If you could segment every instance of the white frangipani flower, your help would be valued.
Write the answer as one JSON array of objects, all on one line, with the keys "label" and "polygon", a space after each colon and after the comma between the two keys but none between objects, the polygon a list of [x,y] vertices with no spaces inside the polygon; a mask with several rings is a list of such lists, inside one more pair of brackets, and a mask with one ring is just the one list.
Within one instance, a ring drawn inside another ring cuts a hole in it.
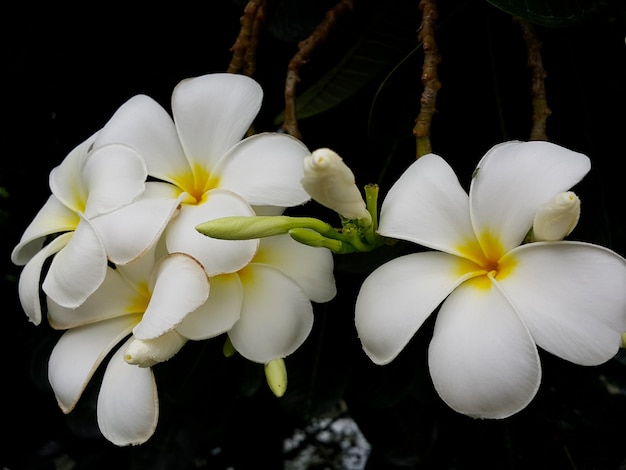
[{"label": "white frangipani flower", "polygon": [[353,173],[340,156],[332,150],[327,148],[322,148],[316,150],[306,157],[304,163],[304,176],[301,181],[303,187],[312,198],[321,204],[335,211],[346,219],[363,219],[367,225],[371,222],[371,217],[361,194],[355,183],[355,178]]},{"label": "white frangipani flower", "polygon": [[[107,439],[118,445],[140,444],[146,441],[155,430],[158,418],[158,399],[156,385],[150,366],[169,359],[187,342],[175,329],[189,313],[205,302],[209,294],[209,282],[203,268],[192,258],[183,254],[168,255],[157,262],[154,249],[134,263],[114,269],[108,268],[104,282],[84,303],[75,309],[65,308],[48,299],[49,322],[54,328],[67,330],[56,344],[49,361],[49,380],[60,407],[66,414],[72,411],[96,369],[114,348],[118,348],[107,364],[98,397],[97,415],[100,430]],[[131,333],[131,338],[119,345]]]},{"label": "white frangipani flower", "polygon": [[170,198],[182,201],[181,213],[167,226],[166,243],[169,252],[185,252],[197,259],[211,276],[235,272],[243,267],[253,258],[259,240],[229,241],[208,238],[194,230],[199,223],[226,216],[254,215],[250,205],[288,207],[304,203],[310,198],[299,183],[303,173],[302,162],[310,152],[300,141],[286,134],[262,133],[241,140],[259,110],[263,94],[259,85],[252,79],[243,75],[217,73],[185,80],[177,85],[172,96],[173,119],[160,105],[147,96],[139,95],[132,98],[121,107],[99,133],[95,143],[96,148],[107,144],[120,143],[132,146],[145,161],[150,175],[169,187]]},{"label": "white frangipani flower", "polygon": [[589,171],[590,163],[587,157],[550,143],[538,142],[506,142],[491,149],[478,164],[468,197],[449,165],[435,154],[425,155],[412,164],[389,191],[382,205],[379,232],[384,236],[413,242],[439,251],[420,252],[400,257],[380,266],[364,282],[356,302],[356,326],[366,354],[377,364],[387,364],[397,356],[431,313],[440,305],[429,350],[429,370],[438,395],[454,410],[473,417],[502,418],[520,411],[532,400],[540,384],[541,370],[537,347],[579,365],[596,365],[611,359],[620,348],[620,338],[626,327],[626,260],[609,249],[587,243],[568,241],[522,243],[539,208],[556,194],[571,188]]},{"label": "white frangipani flower", "polygon": [[[51,196],[25,231],[19,243],[12,252],[12,261],[18,265],[26,265],[20,277],[19,292],[22,305],[30,320],[37,325],[41,320],[39,286],[42,268],[46,259],[55,255],[43,282],[43,291],[56,302],[68,307],[77,307],[103,282],[108,260],[121,263],[129,262],[151,246],[175,211],[177,203],[161,199],[145,199],[147,169],[141,157],[131,148],[121,145],[111,145],[92,150],[95,135],[74,149],[50,174]],[[111,238],[104,234],[114,230],[118,236]],[[130,202],[142,200],[138,204],[130,206]],[[47,245],[47,238],[57,236]]]}]

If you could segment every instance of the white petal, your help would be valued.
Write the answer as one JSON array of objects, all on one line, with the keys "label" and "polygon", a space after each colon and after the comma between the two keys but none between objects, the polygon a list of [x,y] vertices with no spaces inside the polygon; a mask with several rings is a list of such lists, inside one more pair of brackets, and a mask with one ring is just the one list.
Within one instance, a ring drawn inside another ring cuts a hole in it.
[{"label": "white petal", "polygon": [[97,407],[97,418],[99,427],[105,438],[119,446],[142,444],[150,438],[156,429],[159,414],[158,397],[155,379],[151,368],[143,368],[126,363],[123,358],[124,352],[130,340],[112,356],[105,372],[98,398]]},{"label": "white petal", "polygon": [[154,100],[144,95],[136,95],[120,107],[100,132],[94,146],[99,147],[113,143],[125,144],[135,149],[145,161],[150,175],[159,179],[175,183],[177,175],[182,175],[190,173],[191,169],[184,153],[173,121],[169,114]]},{"label": "white petal", "polygon": [[241,317],[229,332],[229,337],[236,350],[243,356],[252,361],[264,364],[274,359],[287,356],[292,353],[304,342],[311,330],[313,322],[313,309],[308,297],[295,282],[274,268],[264,265],[252,264],[240,273],[244,294]]},{"label": "white petal", "polygon": [[59,236],[53,240],[35,255],[25,266],[20,275],[18,286],[18,292],[21,305],[30,321],[36,325],[40,324],[42,318],[40,288],[40,283],[43,266],[47,259],[54,254],[63,249],[72,237],[73,232],[69,232]]},{"label": "white petal", "polygon": [[535,395],[540,384],[541,371],[538,353],[530,334],[510,304],[497,288],[486,286],[487,279],[470,280],[458,287],[443,304],[437,316],[433,337],[429,347],[429,369],[435,388],[440,396],[452,409],[469,416],[479,418],[505,418],[525,408]]},{"label": "white petal", "polygon": [[481,160],[471,184],[470,199],[472,220],[477,235],[492,234],[502,243],[502,251],[506,252],[520,244],[531,227],[536,210],[557,193],[567,190],[580,181],[590,169],[590,161],[586,156],[551,143],[540,141],[530,142],[509,142],[493,147]]},{"label": "white petal", "polygon": [[304,175],[303,161],[310,153],[306,146],[296,139],[286,134],[270,133],[262,133],[250,137],[240,142],[228,152],[215,170],[220,178],[219,183],[221,188],[230,190],[240,195],[252,205],[269,205],[289,207],[301,204],[308,201],[310,197],[300,182]]},{"label": "white petal", "polygon": [[62,307],[49,298],[47,299],[48,317],[51,326],[57,329],[68,329],[117,317],[134,313],[143,313],[148,303],[147,295],[142,295],[141,291],[128,283],[118,270],[108,268],[105,279],[98,289],[79,306],[75,308]]},{"label": "white petal", "polygon": [[332,299],[336,293],[335,279],[333,274],[334,264],[332,253],[327,249],[308,246],[295,241],[288,235],[279,235],[261,239],[259,249],[252,262],[271,265],[296,281],[303,289],[313,302],[326,302]]},{"label": "white petal", "polygon": [[379,233],[388,237],[406,240],[449,253],[465,256],[461,252],[470,253],[479,251],[469,216],[469,199],[450,166],[441,158],[431,153],[421,157],[409,167],[394,184],[384,199],[381,209]]},{"label": "white petal", "polygon": [[134,261],[141,256],[155,244],[165,229],[168,223],[176,214],[179,203],[178,199],[155,198],[143,198],[115,211],[90,219],[104,245],[109,259],[116,264],[126,264]]},{"label": "white petal", "polygon": [[144,340],[154,339],[174,329],[189,314],[205,302],[209,295],[209,282],[203,267],[192,257],[179,253],[174,253],[167,256],[156,265],[154,276],[154,285],[150,302],[141,322],[135,328],[133,332],[137,339]]},{"label": "white petal", "polygon": [[194,340],[198,340],[212,338],[228,331],[239,320],[243,298],[243,291],[238,274],[225,274],[216,276],[210,277],[210,292],[207,301],[194,311],[187,315],[181,324],[177,326],[176,331],[185,337]]},{"label": "white petal", "polygon": [[524,245],[510,253],[506,258],[513,259],[513,271],[500,282],[516,306],[538,345],[553,354],[572,362],[583,365],[597,365],[610,359],[619,351],[621,334],[626,331],[626,261],[615,253],[600,246],[575,242],[556,242],[552,243],[532,243]]},{"label": "white petal", "polygon": [[50,357],[48,367],[48,378],[60,407],[67,414],[73,409],[96,369],[112,348],[128,334],[140,317],[131,315],[68,330],[61,337],[55,346]]},{"label": "white petal", "polygon": [[75,212],[84,212],[87,201],[88,193],[88,189],[81,175],[84,164],[88,156],[89,151],[96,137],[96,133],[88,139],[80,144],[69,153],[60,164],[51,171],[49,179],[49,184],[52,192],[66,207]]},{"label": "white petal", "polygon": [[99,148],[91,152],[86,160],[80,176],[83,180],[88,190],[88,195],[85,214],[89,218],[109,212],[131,202],[143,192],[147,175],[146,165],[140,156],[131,147],[115,144]]},{"label": "white petal", "polygon": [[427,318],[456,286],[466,278],[476,267],[462,258],[439,252],[425,252],[402,256],[394,259],[377,268],[364,281],[356,300],[355,317],[357,332],[367,355],[377,364],[388,364],[400,353]]},{"label": "white petal", "polygon": [[223,73],[217,73],[184,80],[177,85],[172,96],[172,108],[177,129],[185,152],[193,167],[198,166],[212,172],[225,152],[242,138],[260,109],[263,94],[259,85],[252,79],[244,75]]},{"label": "white petal", "polygon": [[88,220],[83,218],[76,229],[71,239],[64,248],[55,255],[43,284],[43,289],[46,294],[57,303],[63,306],[73,308],[78,306],[101,285],[106,275],[107,261],[105,250],[98,236]]},{"label": "white petal", "polygon": [[14,249],[11,255],[12,262],[17,265],[24,265],[42,248],[47,236],[58,233],[73,231],[77,226],[80,220],[79,214],[69,209],[65,206],[52,194],[24,232],[19,243]]},{"label": "white petal", "polygon": [[252,258],[258,246],[258,240],[239,240],[235,241],[214,239],[201,234],[194,228],[200,223],[227,216],[250,216],[254,214],[250,206],[242,199],[233,193],[223,190],[214,190],[209,193],[207,201],[200,205],[184,205],[179,215],[172,220],[166,230],[166,240],[168,251],[186,253],[198,260],[204,267],[209,276],[235,272],[245,266]]}]

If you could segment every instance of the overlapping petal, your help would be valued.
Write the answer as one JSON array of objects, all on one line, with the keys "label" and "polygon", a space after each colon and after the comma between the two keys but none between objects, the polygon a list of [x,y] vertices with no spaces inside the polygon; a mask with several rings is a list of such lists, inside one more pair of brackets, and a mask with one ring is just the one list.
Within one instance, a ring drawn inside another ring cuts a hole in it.
[{"label": "overlapping petal", "polygon": [[43,247],[46,237],[57,233],[73,231],[80,222],[80,215],[69,209],[55,196],[51,195],[24,232],[19,242],[12,251],[11,259],[14,264],[21,265],[25,264]]},{"label": "overlapping petal", "polygon": [[113,355],[109,362],[103,378],[97,404],[97,419],[100,430],[107,439],[118,446],[135,445],[142,444],[150,438],[156,429],[159,413],[157,389],[155,379],[151,368],[143,368],[128,364],[124,360],[124,352],[130,340]]},{"label": "overlapping petal", "polygon": [[75,308],[81,304],[98,288],[105,278],[107,266],[107,258],[105,250],[99,237],[89,220],[83,217],[66,246],[56,254],[51,264],[43,284],[43,290],[55,302],[66,307]]},{"label": "overlapping petal", "polygon": [[256,252],[258,245],[258,240],[220,240],[204,236],[195,230],[196,226],[203,222],[227,216],[250,216],[255,214],[247,202],[232,192],[218,189],[211,191],[206,202],[200,205],[186,205],[179,215],[171,221],[166,230],[166,240],[167,248],[170,253],[180,252],[189,254],[202,264],[209,276],[235,272],[247,265]]},{"label": "overlapping petal", "polygon": [[65,247],[72,237],[73,232],[68,232],[57,237],[39,251],[24,267],[20,275],[18,286],[18,293],[21,305],[30,321],[36,325],[40,324],[42,317],[40,290],[40,283],[43,266],[47,259]]},{"label": "overlapping petal", "polygon": [[608,249],[595,245],[577,242],[564,242],[542,243],[538,242],[521,246],[506,256],[514,260],[514,273],[501,280],[502,288],[512,300],[529,329],[536,343],[545,350],[571,362],[583,365],[597,365],[610,359],[619,351],[621,334],[626,330],[626,260]]},{"label": "overlapping petal", "polygon": [[173,120],[166,110],[150,97],[143,95],[137,95],[130,99],[120,107],[100,132],[94,146],[101,147],[109,144],[122,143],[135,149],[140,156],[145,160],[149,174],[154,177],[175,184],[180,183],[179,178],[189,173],[191,168],[182,148]]},{"label": "overlapping petal", "polygon": [[174,193],[174,186],[164,183],[154,183],[148,183],[148,188],[166,188],[169,197],[160,196],[149,190],[142,195],[138,200],[115,211],[91,219],[92,224],[98,233],[107,253],[109,260],[116,264],[121,265],[135,261],[149,250],[156,243],[170,221],[177,213],[181,201]]},{"label": "overlapping petal", "polygon": [[79,306],[75,308],[69,308],[61,306],[48,298],[48,318],[51,326],[57,329],[69,329],[92,323],[101,322],[113,318],[125,315],[144,312],[148,301],[147,296],[128,282],[121,274],[119,269],[108,268],[106,276],[100,287]]},{"label": "overlapping petal", "polygon": [[266,264],[273,266],[297,282],[303,289],[311,300],[315,302],[326,302],[332,299],[336,293],[336,287],[333,273],[334,263],[332,253],[324,248],[317,248],[298,243],[288,235],[280,235],[261,239],[258,252],[252,262]]},{"label": "overlapping petal", "polygon": [[466,281],[453,291],[440,308],[429,348],[429,367],[434,386],[440,396],[452,409],[469,416],[480,418],[505,418],[523,409],[534,398],[540,383],[541,371],[538,353],[532,337],[510,303],[497,288],[485,286],[486,279]]},{"label": "overlapping petal", "polygon": [[507,252],[520,244],[531,227],[536,210],[557,193],[568,190],[582,179],[590,168],[589,157],[548,142],[538,141],[529,142],[508,142],[495,146],[480,161],[471,184],[470,193],[470,210],[473,224],[478,237],[488,233],[500,241],[503,252]]},{"label": "overlapping petal", "polygon": [[90,379],[98,366],[116,344],[129,333],[134,325],[139,319],[139,315],[132,315],[112,319],[105,321],[68,330],[60,338],[50,356],[48,367],[48,378],[60,407],[66,414],[73,409]]},{"label": "overlapping petal", "polygon": [[313,310],[309,298],[296,282],[270,266],[258,264],[251,264],[240,273],[243,287],[243,302],[240,319],[232,328],[228,334],[233,345],[240,354],[251,361],[265,364],[274,359],[284,357],[292,353],[304,342],[311,330],[313,322]]},{"label": "overlapping petal", "polygon": [[168,255],[157,263],[153,276],[152,295],[148,306],[141,321],[133,330],[135,337],[142,340],[154,339],[172,330],[183,321],[186,316],[205,302],[209,295],[209,281],[203,267],[193,258],[182,253],[174,253]]},{"label": "overlapping petal", "polygon": [[181,324],[177,326],[176,331],[188,339],[197,340],[212,338],[226,332],[239,320],[243,299],[243,290],[238,274],[224,274],[210,277],[210,291],[207,301],[185,317]]},{"label": "overlapping petal", "polygon": [[356,300],[355,313],[356,328],[366,354],[377,364],[386,364],[392,361],[406,345],[426,319],[449,294],[452,290],[476,271],[477,267],[470,262],[452,255],[440,252],[426,252],[407,255],[396,258],[384,264],[372,272],[364,282]]},{"label": "overlapping petal", "polygon": [[88,191],[86,206],[84,212],[86,217],[92,217],[109,212],[130,203],[144,191],[147,174],[147,168],[142,158],[130,147],[123,145],[113,144],[93,150],[88,156],[82,168],[80,179]]},{"label": "overlapping petal", "polygon": [[263,93],[259,84],[247,76],[227,73],[217,73],[184,80],[175,87],[172,96],[172,110],[181,143],[192,168],[199,167],[212,171],[226,152],[242,138],[260,109]]},{"label": "overlapping petal", "polygon": [[420,158],[409,167],[394,184],[385,197],[381,209],[379,233],[385,236],[409,241],[442,251],[463,256],[467,253],[475,253],[479,252],[469,215],[469,199],[452,169],[442,158],[433,154],[428,154]]},{"label": "overlapping petal", "polygon": [[261,133],[244,139],[232,148],[224,157],[214,171],[220,178],[220,187],[230,190],[240,195],[252,205],[270,205],[288,207],[301,204],[311,199],[300,183],[304,174],[303,165],[304,160],[310,153],[306,146],[296,139],[286,134],[270,133]]},{"label": "overlapping petal", "polygon": [[52,192],[67,208],[75,212],[84,212],[88,196],[88,188],[81,179],[84,164],[97,135],[96,133],[88,139],[77,146],[66,156],[60,164],[51,171],[49,178],[49,185]]}]

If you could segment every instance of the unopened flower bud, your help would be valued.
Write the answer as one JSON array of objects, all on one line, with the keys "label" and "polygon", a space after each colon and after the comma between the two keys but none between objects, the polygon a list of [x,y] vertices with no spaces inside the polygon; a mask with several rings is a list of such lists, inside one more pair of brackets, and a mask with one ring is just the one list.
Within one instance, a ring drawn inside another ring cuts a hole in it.
[{"label": "unopened flower bud", "polygon": [[287,387],[287,372],[284,359],[278,358],[271,361],[264,366],[267,383],[274,395],[280,398],[284,395]]},{"label": "unopened flower bud", "polygon": [[327,148],[322,148],[315,151],[304,159],[304,176],[301,182],[303,187],[312,198],[319,203],[335,211],[345,218],[365,220],[368,224],[372,217],[367,210],[366,205],[360,192],[355,183],[354,174],[337,153]]},{"label": "unopened flower bud", "polygon": [[574,192],[569,191],[556,194],[552,199],[540,207],[534,217],[532,241],[558,241],[569,235],[576,225],[579,219],[580,213],[580,201]]},{"label": "unopened flower bud", "polygon": [[158,363],[166,361],[172,357],[183,347],[187,340],[174,330],[156,338],[147,340],[134,339],[124,353],[124,358],[127,363],[143,367],[150,367]]}]

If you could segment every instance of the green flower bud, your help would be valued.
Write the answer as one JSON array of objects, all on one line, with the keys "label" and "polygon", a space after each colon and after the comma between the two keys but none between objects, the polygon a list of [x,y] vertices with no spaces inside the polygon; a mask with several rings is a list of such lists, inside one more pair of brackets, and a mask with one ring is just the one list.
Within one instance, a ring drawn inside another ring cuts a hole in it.
[{"label": "green flower bud", "polygon": [[279,398],[283,396],[287,387],[287,374],[285,362],[282,358],[278,358],[271,361],[264,366],[265,373],[267,382],[274,395]]}]

